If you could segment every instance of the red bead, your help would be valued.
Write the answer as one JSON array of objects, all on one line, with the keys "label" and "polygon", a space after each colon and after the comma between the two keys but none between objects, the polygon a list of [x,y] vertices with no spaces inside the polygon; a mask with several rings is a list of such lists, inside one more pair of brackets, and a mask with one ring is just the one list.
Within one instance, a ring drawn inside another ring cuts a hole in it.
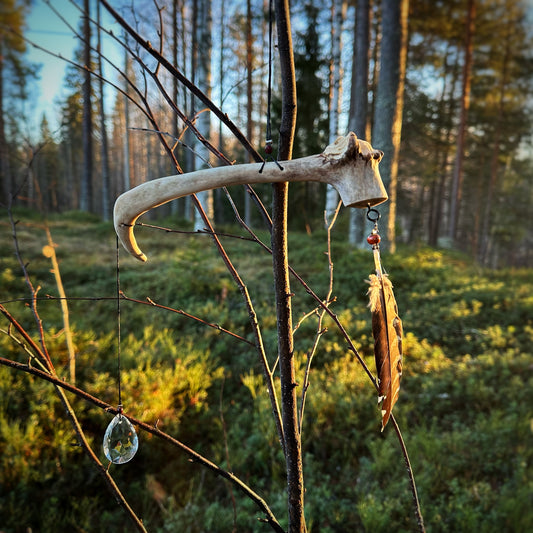
[{"label": "red bead", "polygon": [[380,235],[376,233],[377,234],[372,233],[374,234],[370,234],[367,238],[367,242],[371,245],[376,245],[380,243],[381,239]]},{"label": "red bead", "polygon": [[265,149],[265,153],[269,155],[271,155],[273,151],[273,149],[272,144],[266,144]]}]

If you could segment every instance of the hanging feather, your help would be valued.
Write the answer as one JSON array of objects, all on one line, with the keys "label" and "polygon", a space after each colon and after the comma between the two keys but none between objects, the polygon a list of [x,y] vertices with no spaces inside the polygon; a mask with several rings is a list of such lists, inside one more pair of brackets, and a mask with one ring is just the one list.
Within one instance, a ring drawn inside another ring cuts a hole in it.
[{"label": "hanging feather", "polygon": [[370,278],[370,287],[368,292],[372,317],[372,328],[374,340],[374,352],[378,378],[378,402],[382,404],[382,431],[387,423],[395,403],[398,399],[402,372],[402,340],[403,330],[390,280],[385,274],[380,276],[372,274]]},{"label": "hanging feather", "polygon": [[370,287],[368,291],[369,305],[372,315],[372,328],[374,340],[374,351],[378,381],[378,403],[382,403],[382,432],[386,425],[399,395],[400,383],[402,372],[402,340],[403,332],[402,325],[393,291],[393,286],[387,275],[383,273],[379,250],[380,237],[377,228],[377,218],[373,219],[369,218],[370,208],[367,217],[375,222],[374,229],[367,239],[373,250],[376,274],[371,274],[369,279]]}]

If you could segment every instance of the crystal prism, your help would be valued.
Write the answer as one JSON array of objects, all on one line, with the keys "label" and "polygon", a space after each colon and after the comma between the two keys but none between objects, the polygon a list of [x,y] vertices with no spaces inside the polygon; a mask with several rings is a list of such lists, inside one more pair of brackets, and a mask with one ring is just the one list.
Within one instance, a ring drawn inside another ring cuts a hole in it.
[{"label": "crystal prism", "polygon": [[132,460],[138,449],[138,438],[133,426],[125,416],[119,413],[113,419],[107,428],[103,441],[103,447],[105,455],[110,461],[116,464],[122,464]]}]

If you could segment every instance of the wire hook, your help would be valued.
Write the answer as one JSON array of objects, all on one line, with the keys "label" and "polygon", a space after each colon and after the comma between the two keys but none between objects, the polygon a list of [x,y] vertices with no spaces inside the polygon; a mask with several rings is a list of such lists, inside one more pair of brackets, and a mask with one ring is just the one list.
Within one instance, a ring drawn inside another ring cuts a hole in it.
[{"label": "wire hook", "polygon": [[377,223],[381,216],[380,212],[376,209],[375,208],[371,208],[370,204],[367,204],[367,209],[366,218],[371,222],[377,225]]}]

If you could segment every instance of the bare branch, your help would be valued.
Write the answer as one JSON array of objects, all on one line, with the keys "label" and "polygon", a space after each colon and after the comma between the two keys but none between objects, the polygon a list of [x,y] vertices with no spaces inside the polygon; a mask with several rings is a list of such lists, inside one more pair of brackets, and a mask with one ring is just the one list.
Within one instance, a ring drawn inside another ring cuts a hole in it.
[{"label": "bare branch", "polygon": [[128,297],[123,293],[121,293],[123,300],[140,304],[147,305],[184,316],[191,319],[217,330],[250,345],[255,346],[255,343],[248,340],[241,336],[226,329],[215,323],[208,322],[185,311],[162,305],[155,302],[151,298],[147,297],[145,301]]},{"label": "bare branch", "polygon": [[[123,413],[131,422],[143,430],[178,448],[189,456],[192,462],[198,463],[231,482],[243,493],[258,505],[261,510],[266,516],[266,520],[277,533],[284,533],[283,529],[279,524],[265,501],[244,482],[234,474],[225,470],[173,437],[162,431],[152,424],[147,423]],[[84,400],[106,411],[115,415],[119,413],[119,409],[86,392],[79,388],[43,371],[24,364],[0,357],[0,364],[33,375],[50,382],[59,388],[72,393]]]},{"label": "bare branch", "polygon": [[[325,313],[325,308],[322,308],[321,311],[316,313],[318,315],[317,328],[313,344],[307,354],[307,360],[302,389],[300,405],[299,420],[298,430],[301,435],[307,393],[310,383],[309,379],[312,361],[317,349],[320,340],[327,329],[322,326],[323,320]],[[328,225],[327,216],[326,212],[324,216],[327,228],[327,250],[329,277],[329,285],[327,294],[322,304],[327,308],[332,301],[333,281],[333,262],[331,256],[331,231],[336,221],[341,205],[340,201]]]},{"label": "bare branch", "polygon": [[247,151],[251,154],[255,161],[262,162],[263,158],[260,155],[251,145],[239,128],[216,106],[212,100],[187,78],[173,65],[153,48],[150,42],[142,38],[119,14],[110,4],[107,0],[100,0],[104,6],[113,17],[123,28],[139,45],[153,56],[171,75],[175,77],[193,94],[216,115],[218,119],[222,121]]}]

